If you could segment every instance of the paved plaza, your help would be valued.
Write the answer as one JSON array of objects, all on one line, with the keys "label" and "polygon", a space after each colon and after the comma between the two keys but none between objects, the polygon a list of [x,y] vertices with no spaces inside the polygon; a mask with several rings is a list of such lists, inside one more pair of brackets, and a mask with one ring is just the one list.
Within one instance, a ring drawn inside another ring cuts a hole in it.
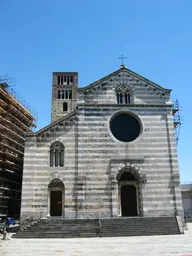
[{"label": "paved plaza", "polygon": [[63,239],[12,239],[8,241],[0,240],[0,256],[39,256],[43,255],[50,256],[58,255],[73,256],[93,256],[97,255],[102,256],[146,256],[154,256],[159,255],[168,256],[166,255],[192,256],[192,223],[188,223],[188,231],[186,231],[184,235],[156,236],[130,237],[99,238],[85,238]]}]

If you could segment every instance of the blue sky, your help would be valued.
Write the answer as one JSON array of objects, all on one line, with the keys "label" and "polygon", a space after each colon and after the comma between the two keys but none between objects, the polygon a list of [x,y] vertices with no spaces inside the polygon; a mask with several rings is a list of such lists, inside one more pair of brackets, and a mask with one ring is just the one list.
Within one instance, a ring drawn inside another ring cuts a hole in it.
[{"label": "blue sky", "polygon": [[84,86],[118,69],[120,65],[119,57],[122,52],[127,58],[125,62],[128,68],[159,84],[164,87],[173,89],[172,100],[178,98],[183,109],[182,114],[184,122],[181,128],[178,150],[181,182],[192,182],[192,170],[190,161],[192,157],[191,149],[192,141],[191,97],[192,93],[191,80],[192,64],[192,0],[134,0],[57,0],[0,0],[1,19],[0,24],[0,75],[7,75],[15,78],[16,82],[14,88],[38,113],[38,129],[50,123],[51,95],[52,71],[72,71],[79,72],[79,87]]}]

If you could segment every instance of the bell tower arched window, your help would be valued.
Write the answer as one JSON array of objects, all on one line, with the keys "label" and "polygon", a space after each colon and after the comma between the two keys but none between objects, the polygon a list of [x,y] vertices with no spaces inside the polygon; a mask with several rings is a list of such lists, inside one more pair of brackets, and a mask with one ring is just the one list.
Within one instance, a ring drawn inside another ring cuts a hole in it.
[{"label": "bell tower arched window", "polygon": [[72,90],[67,90],[69,89],[65,90],[60,90],[59,88],[58,93],[58,94],[57,98],[60,99],[72,99]]},{"label": "bell tower arched window", "polygon": [[117,104],[131,104],[131,87],[126,85],[121,85],[117,87],[116,87],[115,91],[116,95],[116,100]]},{"label": "bell tower arched window", "polygon": [[60,142],[56,142],[52,143],[52,144],[50,148],[50,167],[63,167],[64,165],[64,145]]},{"label": "bell tower arched window", "polygon": [[63,111],[67,111],[68,110],[68,106],[67,102],[64,102],[63,105]]},{"label": "bell tower arched window", "polygon": [[58,99],[60,99],[61,95],[61,93],[59,89],[58,91]]}]

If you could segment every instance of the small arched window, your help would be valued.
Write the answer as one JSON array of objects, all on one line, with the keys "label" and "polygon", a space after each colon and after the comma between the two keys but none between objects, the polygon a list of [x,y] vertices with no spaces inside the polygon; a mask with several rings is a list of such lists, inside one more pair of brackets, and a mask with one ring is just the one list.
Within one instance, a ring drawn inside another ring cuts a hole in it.
[{"label": "small arched window", "polygon": [[51,145],[50,150],[50,167],[63,167],[64,165],[64,147],[62,143],[60,142],[55,142]]},{"label": "small arched window", "polygon": [[130,104],[130,100],[131,98],[130,93],[125,93],[124,96],[124,100],[125,104]]},{"label": "small arched window", "polygon": [[69,93],[69,99],[72,99],[72,90],[70,90]]},{"label": "small arched window", "polygon": [[65,95],[65,91],[63,89],[62,91],[62,99],[64,99]]},{"label": "small arched window", "polygon": [[63,85],[63,77],[61,77],[61,85]]},{"label": "small arched window", "polygon": [[60,76],[57,77],[58,85],[60,85]]},{"label": "small arched window", "polygon": [[123,102],[123,97],[122,93],[119,94],[120,98],[120,102],[118,103],[122,104]]},{"label": "small arched window", "polygon": [[63,104],[63,111],[67,111],[68,109],[68,105],[65,101]]},{"label": "small arched window", "polygon": [[58,99],[62,98],[61,97],[61,93],[59,89],[58,91]]},{"label": "small arched window", "polygon": [[116,100],[117,104],[131,104],[131,87],[126,85],[122,85],[118,86],[115,90],[116,94]]}]

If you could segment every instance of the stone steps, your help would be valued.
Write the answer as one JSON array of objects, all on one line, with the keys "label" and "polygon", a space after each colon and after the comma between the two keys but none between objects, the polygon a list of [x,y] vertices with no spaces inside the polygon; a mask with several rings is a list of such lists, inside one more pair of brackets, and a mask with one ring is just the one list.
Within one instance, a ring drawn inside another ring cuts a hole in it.
[{"label": "stone steps", "polygon": [[103,219],[97,220],[99,219],[57,219],[42,219],[37,223],[30,227],[24,231],[20,231],[13,237],[20,238],[61,238],[84,237],[105,237],[128,236],[158,235],[168,235],[179,234],[179,231],[176,219],[175,217],[153,217],[149,218],[143,217],[118,217],[120,218]]}]

